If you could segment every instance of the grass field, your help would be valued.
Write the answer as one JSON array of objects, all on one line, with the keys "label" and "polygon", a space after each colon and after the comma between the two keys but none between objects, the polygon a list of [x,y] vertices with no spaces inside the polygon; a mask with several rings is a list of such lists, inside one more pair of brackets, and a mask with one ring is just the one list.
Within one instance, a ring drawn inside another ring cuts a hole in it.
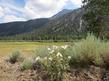
[{"label": "grass field", "polygon": [[[88,35],[86,38],[81,40],[72,42],[73,43],[65,42],[0,42],[0,81],[109,81],[109,42],[104,41],[92,35]],[[51,47],[46,47],[46,46],[50,46]],[[11,56],[8,55],[12,54],[11,55]],[[55,45],[57,46],[52,46]],[[15,50],[20,50],[18,51]],[[19,52],[20,51],[21,51],[21,53]]]},{"label": "grass field", "polygon": [[10,54],[12,52],[16,50],[20,50],[21,51],[23,55],[29,55],[33,54],[33,51],[38,48],[40,47],[54,45],[63,45],[67,43],[63,42],[49,42],[51,43],[45,42],[0,42],[0,58],[2,56],[6,56]]}]

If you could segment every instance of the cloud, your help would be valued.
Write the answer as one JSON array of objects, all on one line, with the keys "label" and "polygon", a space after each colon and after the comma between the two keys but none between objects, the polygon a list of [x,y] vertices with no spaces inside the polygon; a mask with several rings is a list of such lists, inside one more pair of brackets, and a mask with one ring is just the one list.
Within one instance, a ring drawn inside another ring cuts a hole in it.
[{"label": "cloud", "polygon": [[0,18],[4,16],[4,11],[2,7],[0,7]]},{"label": "cloud", "polygon": [[12,15],[6,15],[4,18],[4,22],[8,22],[17,21],[26,21],[24,20],[26,19],[22,18]]},{"label": "cloud", "polygon": [[55,14],[60,11],[64,8],[64,6],[68,4],[68,2],[72,2],[72,5],[79,7],[80,7],[81,3],[82,5],[81,0],[25,0],[25,2],[24,6],[21,6],[15,5],[15,0],[0,0],[0,17],[3,17],[3,21],[5,22],[18,21],[22,21],[32,19],[44,17],[45,18],[53,16]]},{"label": "cloud", "polygon": [[26,3],[25,7],[24,8],[25,11],[27,16],[34,18],[46,17],[50,17],[54,14],[55,14],[62,9],[68,0],[44,0],[46,1],[42,0],[33,0],[35,1],[31,0],[28,0]]},{"label": "cloud", "polygon": [[81,7],[82,3],[82,1],[80,0],[71,0],[72,3],[78,7]]}]

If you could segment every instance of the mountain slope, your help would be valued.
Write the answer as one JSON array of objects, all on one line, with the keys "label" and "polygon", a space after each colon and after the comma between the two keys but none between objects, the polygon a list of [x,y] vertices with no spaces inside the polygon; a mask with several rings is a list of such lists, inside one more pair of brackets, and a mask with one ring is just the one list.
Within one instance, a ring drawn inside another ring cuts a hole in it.
[{"label": "mountain slope", "polygon": [[[81,34],[81,31],[85,30],[83,29],[85,28],[81,28],[81,18],[84,12],[83,8],[78,8],[80,9],[76,9],[71,12],[68,13],[54,18],[52,19],[48,18],[50,19],[40,19],[32,20],[25,22],[16,22],[12,23],[2,24],[2,27],[0,24],[0,27],[3,29],[0,29],[0,35],[3,36],[14,36],[11,38],[15,37],[14,38],[16,37],[18,39],[29,40],[27,39],[32,40],[30,39],[35,40],[37,40],[44,39],[42,40],[49,39],[47,40],[52,39],[66,39],[68,37],[77,36]],[[58,14],[60,14],[59,12]],[[3,28],[4,26],[4,30]],[[6,31],[7,29],[7,33]]]},{"label": "mountain slope", "polygon": [[75,10],[62,16],[49,21],[49,22],[44,25],[44,27],[40,28],[35,30],[30,33],[27,33],[19,35],[16,37],[24,40],[70,40],[70,38],[73,39],[71,38],[78,37],[80,35],[82,35],[85,28],[84,29],[81,25],[81,18],[84,12],[83,8],[78,8],[80,9],[75,9]]},{"label": "mountain slope", "polygon": [[77,9],[71,12],[60,17],[54,19],[48,22],[45,26],[45,27],[39,29],[33,32],[33,33],[42,34],[53,34],[68,35],[73,35],[71,34],[75,35],[79,34],[79,31],[80,33],[82,29],[80,29],[80,23],[81,17],[83,14],[83,9],[79,8],[81,9]]},{"label": "mountain slope", "polygon": [[60,17],[63,16],[63,15],[68,13],[72,11],[70,10],[65,9],[61,11],[52,17],[50,18],[43,18],[31,20],[23,22],[24,21],[17,22],[13,22],[0,24],[0,36],[10,36],[18,34],[22,34],[32,32],[32,31],[42,27],[46,27],[44,25],[48,23],[50,21]]},{"label": "mountain slope", "polygon": [[64,15],[69,13],[73,11],[73,10],[64,9],[58,13],[50,18],[51,20],[57,18],[62,17]]},{"label": "mountain slope", "polygon": [[41,28],[41,27],[47,23],[48,23],[49,19],[45,18],[41,18],[41,19],[30,20],[25,22],[13,22],[0,24],[0,36],[7,36],[19,34],[26,33],[33,31],[35,29]]}]

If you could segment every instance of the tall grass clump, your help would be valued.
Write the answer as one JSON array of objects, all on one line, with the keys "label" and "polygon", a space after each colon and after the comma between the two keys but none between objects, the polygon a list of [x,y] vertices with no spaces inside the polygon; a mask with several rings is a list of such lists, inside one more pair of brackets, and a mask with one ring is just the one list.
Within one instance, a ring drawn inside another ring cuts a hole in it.
[{"label": "tall grass clump", "polygon": [[30,59],[25,59],[21,65],[21,69],[22,71],[26,70],[34,68],[33,67],[33,61]]},{"label": "tall grass clump", "polygon": [[49,52],[48,49],[48,47],[46,46],[42,46],[44,47],[40,47],[35,50],[34,51],[35,57],[38,57],[36,56],[43,58],[47,56]]},{"label": "tall grass clump", "polygon": [[21,57],[21,52],[17,50],[13,52],[12,53],[9,57],[9,62],[13,64],[19,61]]},{"label": "tall grass clump", "polygon": [[100,39],[95,37],[94,35],[88,34],[89,35],[85,38],[87,39],[83,39],[78,42],[75,42],[74,45],[67,49],[68,53],[72,56],[72,59],[70,61],[70,65],[73,66],[77,66],[81,67],[80,66],[82,67],[90,65],[99,65],[99,66],[103,65],[105,60],[108,61],[109,61],[109,59],[106,58],[109,57],[109,43],[107,42],[102,41],[104,40],[100,40]]}]

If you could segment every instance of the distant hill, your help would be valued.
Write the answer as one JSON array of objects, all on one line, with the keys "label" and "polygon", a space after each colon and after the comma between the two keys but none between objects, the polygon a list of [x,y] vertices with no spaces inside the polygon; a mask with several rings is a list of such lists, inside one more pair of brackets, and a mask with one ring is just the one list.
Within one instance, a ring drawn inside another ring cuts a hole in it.
[{"label": "distant hill", "polygon": [[70,38],[77,37],[80,35],[82,35],[84,31],[84,29],[81,25],[81,18],[84,12],[85,11],[81,8],[77,9],[76,9],[71,12],[64,15],[51,20],[51,18],[48,22],[48,23],[45,24],[44,27],[36,29],[33,31],[29,33],[27,33],[20,35],[16,36],[20,38],[21,37],[24,39],[41,40],[48,40],[52,39],[55,40],[59,40],[64,39],[64,40],[68,39],[69,40]]},{"label": "distant hill", "polygon": [[82,31],[84,29],[80,29],[80,21],[83,14],[83,9],[80,8],[80,9],[73,10],[73,11],[62,16],[56,18],[52,20],[50,20],[46,25],[45,24],[43,28],[40,28],[35,31],[34,32],[34,33],[43,34],[43,33],[46,34],[55,34],[68,35],[72,35],[70,34],[75,35],[76,35]]},{"label": "distant hill", "polygon": [[12,22],[0,24],[0,36],[10,36],[20,34],[32,32],[32,31],[38,29],[39,28],[46,27],[43,25],[47,24],[50,20],[53,20],[62,16],[72,11],[70,10],[65,9],[61,11],[55,15],[50,18],[45,18],[35,19],[27,21],[23,22],[25,21],[16,22]]},{"label": "distant hill", "polygon": [[47,19],[48,18],[43,18],[39,19],[31,20],[24,22],[13,22],[4,24],[0,24],[0,36],[16,36],[16,34],[18,38],[29,39],[43,39],[47,38],[46,39],[50,38],[50,39],[55,37],[56,39],[58,36],[59,40],[62,36],[64,38],[70,36],[78,36],[84,29],[85,28],[81,28],[81,18],[84,12],[82,8],[78,8],[80,9],[71,10],[73,11],[69,10],[63,10],[52,17]]},{"label": "distant hill", "polygon": [[49,19],[47,18],[42,18],[40,19],[31,20],[24,22],[25,21],[19,22],[13,22],[0,24],[0,36],[7,36],[19,34],[30,32],[36,29],[43,27],[43,24],[44,26],[47,22],[48,24]]}]

